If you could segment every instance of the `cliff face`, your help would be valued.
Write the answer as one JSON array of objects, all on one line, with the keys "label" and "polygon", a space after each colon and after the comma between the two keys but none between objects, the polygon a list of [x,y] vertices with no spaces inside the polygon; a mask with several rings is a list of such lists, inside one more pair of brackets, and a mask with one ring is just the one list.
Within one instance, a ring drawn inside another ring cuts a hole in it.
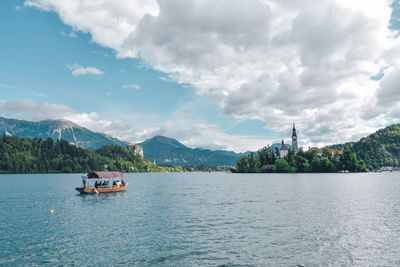
[{"label": "cliff face", "polygon": [[141,155],[139,156],[144,157],[143,148],[138,144],[130,144],[129,147],[134,150],[135,155]]}]

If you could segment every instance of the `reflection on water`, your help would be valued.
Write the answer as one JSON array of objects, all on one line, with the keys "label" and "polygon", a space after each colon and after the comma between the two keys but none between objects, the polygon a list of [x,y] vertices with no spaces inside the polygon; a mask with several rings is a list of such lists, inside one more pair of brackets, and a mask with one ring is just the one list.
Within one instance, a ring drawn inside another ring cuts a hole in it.
[{"label": "reflection on water", "polygon": [[74,189],[80,182],[80,175],[63,174],[51,175],[0,175],[0,264],[21,265],[55,264],[60,265],[94,265],[170,265],[174,266],[235,264],[248,265],[308,266],[313,265],[374,265],[400,266],[400,173],[362,174],[263,174],[193,173],[170,173],[150,174],[127,174],[126,179],[129,183],[128,191],[112,194],[80,195]]}]

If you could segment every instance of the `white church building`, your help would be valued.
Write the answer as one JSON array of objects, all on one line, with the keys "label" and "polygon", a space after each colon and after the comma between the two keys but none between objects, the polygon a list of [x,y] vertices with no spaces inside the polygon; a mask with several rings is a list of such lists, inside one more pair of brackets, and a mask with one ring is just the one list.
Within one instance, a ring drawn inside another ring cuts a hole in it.
[{"label": "white church building", "polygon": [[[296,154],[298,151],[298,143],[297,134],[294,122],[293,124],[292,135],[291,137],[292,141],[292,148]],[[283,158],[287,156],[289,152],[289,148],[285,145],[284,141],[282,138],[282,143],[279,149],[279,158]]]}]

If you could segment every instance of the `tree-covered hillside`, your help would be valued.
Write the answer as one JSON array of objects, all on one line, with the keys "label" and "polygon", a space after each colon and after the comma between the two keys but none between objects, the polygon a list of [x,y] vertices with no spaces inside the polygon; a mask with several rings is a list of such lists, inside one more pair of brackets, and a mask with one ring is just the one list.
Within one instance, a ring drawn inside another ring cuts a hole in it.
[{"label": "tree-covered hillside", "polygon": [[133,150],[122,146],[105,146],[95,151],[91,151],[74,146],[63,140],[55,141],[51,138],[45,140],[41,139],[22,138],[14,136],[3,136],[0,140],[0,173],[63,173],[97,171],[103,170],[105,164],[109,165],[109,170],[115,171],[130,172],[165,171],[173,171],[177,168],[162,167],[154,165],[149,161],[139,155],[136,155]]},{"label": "tree-covered hillside", "polygon": [[341,149],[349,149],[356,153],[357,157],[365,161],[368,165],[372,165],[374,168],[385,166],[399,166],[400,156],[400,124],[395,124],[382,129],[368,136],[363,138],[356,142],[352,142],[341,144],[329,146],[330,148]]}]

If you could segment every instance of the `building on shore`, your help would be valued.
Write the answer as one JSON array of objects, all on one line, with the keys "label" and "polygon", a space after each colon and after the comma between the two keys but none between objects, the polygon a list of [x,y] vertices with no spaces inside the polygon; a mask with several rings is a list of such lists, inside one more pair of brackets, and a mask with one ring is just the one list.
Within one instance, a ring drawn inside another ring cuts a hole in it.
[{"label": "building on shore", "polygon": [[284,140],[282,138],[282,144],[280,148],[279,149],[279,158],[283,158],[287,156],[289,152],[289,148],[284,144]]},{"label": "building on shore", "polygon": [[322,149],[321,149],[317,147],[309,147],[308,151],[306,152],[314,152],[314,151],[316,152],[318,156],[322,156],[323,152]]},{"label": "building on shore", "polygon": [[[337,155],[338,156],[343,155],[343,150],[332,149],[328,149],[328,153],[327,155],[325,151],[325,156],[329,155],[329,154],[333,157]],[[306,151],[309,152],[316,152],[318,156],[323,156],[324,152],[323,149],[316,147],[308,147],[310,148]]]}]

